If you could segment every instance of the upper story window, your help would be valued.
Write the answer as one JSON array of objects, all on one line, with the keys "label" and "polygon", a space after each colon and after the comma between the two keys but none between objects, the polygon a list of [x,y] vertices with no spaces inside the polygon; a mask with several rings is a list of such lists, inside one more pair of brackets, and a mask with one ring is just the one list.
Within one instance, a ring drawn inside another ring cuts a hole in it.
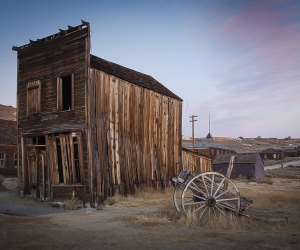
[{"label": "upper story window", "polygon": [[38,113],[40,113],[41,109],[41,99],[40,95],[41,89],[41,84],[39,80],[37,81],[33,81],[28,83],[27,86],[27,115]]},{"label": "upper story window", "polygon": [[74,74],[69,74],[71,75],[65,75],[57,78],[57,110],[60,111],[72,110],[74,107]]},{"label": "upper story window", "polygon": [[4,152],[0,152],[0,168],[4,168],[5,164],[5,153]]}]

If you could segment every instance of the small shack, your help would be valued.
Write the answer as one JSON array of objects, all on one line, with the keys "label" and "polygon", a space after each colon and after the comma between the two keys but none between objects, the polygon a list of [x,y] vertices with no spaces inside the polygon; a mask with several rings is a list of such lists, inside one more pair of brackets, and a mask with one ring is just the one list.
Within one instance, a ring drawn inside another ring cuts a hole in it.
[{"label": "small shack", "polygon": [[[257,153],[249,153],[247,154],[243,154],[235,155],[231,177],[231,178],[235,179],[241,177],[260,179],[264,178],[264,165],[262,160],[259,154]],[[226,175],[230,160],[232,155],[227,154],[229,155],[217,155],[213,162],[213,171],[215,171],[223,174]]]},{"label": "small shack", "polygon": [[184,170],[188,170],[194,173],[200,173],[207,172],[212,170],[212,157],[206,156],[208,155],[203,155],[185,148],[182,148],[182,165]]},{"label": "small shack", "polygon": [[7,176],[17,176],[17,128],[16,121],[6,120],[4,120],[0,119],[0,175]]},{"label": "small shack", "polygon": [[300,156],[299,151],[300,150],[296,147],[292,148],[288,148],[283,150],[284,157],[296,157]]},{"label": "small shack", "polygon": [[260,152],[260,155],[263,160],[279,160],[284,159],[284,155],[282,150],[280,149],[268,148]]}]

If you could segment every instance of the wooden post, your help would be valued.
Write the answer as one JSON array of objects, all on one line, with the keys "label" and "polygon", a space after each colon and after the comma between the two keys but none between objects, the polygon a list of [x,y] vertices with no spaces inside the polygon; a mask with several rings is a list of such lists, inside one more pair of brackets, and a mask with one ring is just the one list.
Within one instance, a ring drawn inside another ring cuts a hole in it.
[{"label": "wooden post", "polygon": [[192,151],[195,151],[195,147],[194,149],[195,146],[195,142],[194,131],[194,123],[198,120],[194,119],[198,116],[192,115],[189,117],[191,118],[190,122],[192,122],[192,140],[193,146]]}]

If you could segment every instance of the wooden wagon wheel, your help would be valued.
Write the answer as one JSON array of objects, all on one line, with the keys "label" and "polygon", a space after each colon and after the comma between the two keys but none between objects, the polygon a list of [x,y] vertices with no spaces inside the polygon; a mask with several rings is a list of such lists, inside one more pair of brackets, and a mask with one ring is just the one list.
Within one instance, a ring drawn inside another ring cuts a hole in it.
[{"label": "wooden wagon wheel", "polygon": [[182,211],[185,213],[194,213],[199,219],[203,221],[204,217],[209,219],[215,216],[226,216],[226,211],[231,211],[235,213],[239,213],[240,209],[240,195],[237,187],[232,180],[219,173],[215,172],[208,172],[197,175],[190,180],[188,182],[182,193],[181,201]]},{"label": "wooden wagon wheel", "polygon": [[184,188],[184,186],[182,186],[179,184],[177,184],[173,192],[173,202],[176,209],[178,213],[181,213],[182,211],[182,195]]}]

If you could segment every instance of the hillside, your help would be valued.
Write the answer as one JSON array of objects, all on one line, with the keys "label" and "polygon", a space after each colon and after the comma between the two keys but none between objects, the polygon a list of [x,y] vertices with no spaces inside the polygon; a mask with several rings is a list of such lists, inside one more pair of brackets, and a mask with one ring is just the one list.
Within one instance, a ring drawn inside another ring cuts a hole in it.
[{"label": "hillside", "polygon": [[0,119],[3,120],[9,120],[16,121],[16,108],[12,106],[8,106],[0,104]]}]

